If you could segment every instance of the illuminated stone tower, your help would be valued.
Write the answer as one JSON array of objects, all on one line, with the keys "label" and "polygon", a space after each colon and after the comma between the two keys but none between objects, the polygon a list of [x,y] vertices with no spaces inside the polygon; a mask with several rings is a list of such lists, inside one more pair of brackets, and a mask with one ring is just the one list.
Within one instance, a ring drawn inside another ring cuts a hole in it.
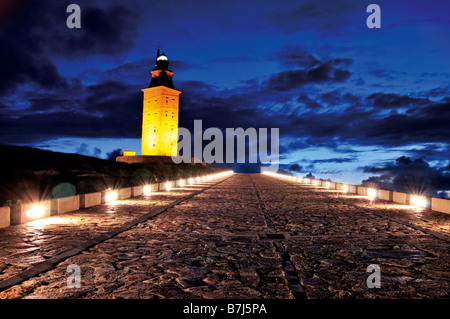
[{"label": "illuminated stone tower", "polygon": [[141,155],[164,156],[171,156],[172,149],[177,147],[178,129],[179,99],[180,91],[175,90],[172,79],[173,72],[168,69],[169,62],[167,56],[158,49],[157,54],[155,68],[151,71],[152,77],[149,87],[141,90],[144,92],[143,103],[142,143]]}]

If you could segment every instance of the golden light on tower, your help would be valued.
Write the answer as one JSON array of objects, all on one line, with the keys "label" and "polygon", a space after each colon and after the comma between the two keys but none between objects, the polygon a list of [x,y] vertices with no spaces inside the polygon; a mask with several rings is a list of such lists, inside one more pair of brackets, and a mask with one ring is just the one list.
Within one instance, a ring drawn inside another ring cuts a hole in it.
[{"label": "golden light on tower", "polygon": [[173,72],[168,69],[168,60],[164,53],[160,54],[158,49],[155,69],[151,71],[152,79],[148,88],[141,90],[144,92],[143,107],[142,142],[141,155],[164,156],[171,156],[173,149],[177,147],[178,131],[179,97],[180,91],[175,90],[172,81]]}]

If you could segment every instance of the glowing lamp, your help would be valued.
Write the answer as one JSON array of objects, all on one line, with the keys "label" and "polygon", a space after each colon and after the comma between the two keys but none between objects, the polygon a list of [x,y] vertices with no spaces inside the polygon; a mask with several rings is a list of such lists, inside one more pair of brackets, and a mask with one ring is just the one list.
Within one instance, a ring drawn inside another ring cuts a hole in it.
[{"label": "glowing lamp", "polygon": [[349,190],[349,186],[347,185],[343,185],[342,188],[344,192],[348,192]]},{"label": "glowing lamp", "polygon": [[179,182],[178,182],[180,187],[183,187],[185,183],[184,180],[179,180]]},{"label": "glowing lamp", "polygon": [[410,201],[410,205],[422,208],[426,208],[427,206],[427,201],[425,197],[421,196],[413,195],[415,196],[411,196]]},{"label": "glowing lamp", "polygon": [[306,183],[310,183],[310,180],[307,178],[305,178],[304,181]]},{"label": "glowing lamp", "polygon": [[190,184],[188,185],[193,185],[194,183],[194,179],[193,178],[189,178],[188,182]]},{"label": "glowing lamp", "polygon": [[170,191],[171,187],[171,183],[170,182],[166,182],[165,185],[165,189],[168,191]]},{"label": "glowing lamp", "polygon": [[105,197],[105,202],[109,202],[114,201],[118,199],[118,195],[117,191],[110,190],[106,192]]},{"label": "glowing lamp", "polygon": [[40,218],[40,217],[44,216],[45,212],[45,207],[38,204],[35,205],[34,205],[27,210],[25,214],[26,214],[27,218],[32,219]]},{"label": "glowing lamp", "polygon": [[313,182],[314,185],[317,185],[318,183],[317,179],[316,181],[315,179]]},{"label": "glowing lamp", "polygon": [[143,188],[143,195],[146,195],[147,196],[151,194],[151,185],[144,185]]},{"label": "glowing lamp", "polygon": [[330,188],[331,187],[331,183],[330,182],[326,182],[325,185],[326,188]]},{"label": "glowing lamp", "polygon": [[372,188],[369,188],[367,191],[367,196],[368,196],[372,199],[376,197],[376,190]]},{"label": "glowing lamp", "polygon": [[300,182],[302,182],[302,178],[298,177],[297,181]]}]

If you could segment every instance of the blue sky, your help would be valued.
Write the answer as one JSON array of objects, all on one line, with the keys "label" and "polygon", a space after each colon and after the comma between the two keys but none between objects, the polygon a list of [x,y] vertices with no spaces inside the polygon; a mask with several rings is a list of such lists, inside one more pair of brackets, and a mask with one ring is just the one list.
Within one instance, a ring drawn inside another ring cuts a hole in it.
[{"label": "blue sky", "polygon": [[[56,151],[73,152],[106,158],[110,152],[119,149],[140,150],[140,132],[142,105],[142,89],[148,86],[158,44],[169,58],[176,89],[182,91],[180,103],[180,125],[192,129],[193,119],[203,119],[203,127],[280,127],[281,162],[286,171],[293,165],[301,166],[301,170],[291,170],[294,174],[302,176],[310,172],[319,177],[356,184],[367,178],[388,173],[395,177],[392,165],[402,156],[423,161],[444,179],[448,177],[449,155],[450,57],[450,4],[439,1],[400,0],[382,1],[198,1],[102,1],[76,1],[82,12],[82,29],[66,28],[66,1],[6,1],[0,8],[0,65],[0,133],[4,144],[28,145]],[[368,29],[366,6],[376,2],[381,8],[381,29]]]}]

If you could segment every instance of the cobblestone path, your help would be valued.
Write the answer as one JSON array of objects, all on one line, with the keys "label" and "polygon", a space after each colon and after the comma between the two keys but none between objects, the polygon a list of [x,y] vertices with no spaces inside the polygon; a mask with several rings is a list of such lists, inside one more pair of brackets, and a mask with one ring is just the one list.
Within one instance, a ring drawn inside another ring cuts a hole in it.
[{"label": "cobblestone path", "polygon": [[[362,196],[354,196],[258,174],[234,174],[229,178],[131,199],[119,201],[0,230],[0,286],[12,278],[22,278],[21,282],[0,290],[0,298],[262,298],[280,299],[301,298],[448,298],[450,294],[449,246],[450,234],[450,215],[426,211],[417,211],[409,207],[379,201],[372,203]],[[381,271],[381,288],[368,288],[366,282],[369,274],[366,270],[370,264],[379,264]],[[67,267],[74,264],[81,268],[81,288],[67,287]]]}]

